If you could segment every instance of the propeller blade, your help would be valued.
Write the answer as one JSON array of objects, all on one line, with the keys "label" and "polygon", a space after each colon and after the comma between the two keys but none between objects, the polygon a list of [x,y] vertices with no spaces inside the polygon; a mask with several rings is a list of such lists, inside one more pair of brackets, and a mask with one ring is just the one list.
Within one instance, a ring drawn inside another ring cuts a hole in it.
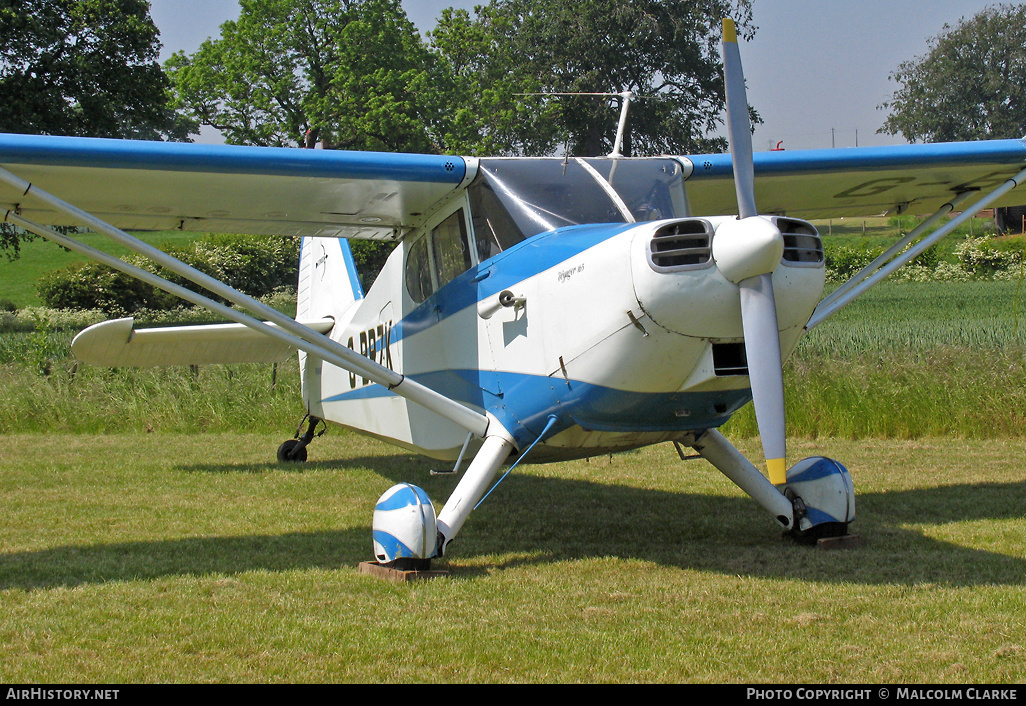
[{"label": "propeller blade", "polygon": [[728,136],[732,155],[735,182],[739,212],[739,217],[743,219],[757,214],[754,191],[754,169],[751,125],[744,78],[734,21],[726,17],[723,21],[723,41],[722,45],[724,68]]},{"label": "propeller blade", "polygon": [[779,335],[771,275],[764,274],[741,281],[739,285],[744,339],[755,412],[770,481],[777,486],[786,482],[786,446],[784,389]]},{"label": "propeller blade", "polygon": [[[784,393],[779,334],[771,274],[780,256],[758,264],[761,238],[764,226],[759,223],[754,186],[754,164],[751,125],[744,78],[734,21],[726,17],[723,21],[723,53],[727,122],[738,205],[739,226],[744,232],[738,234],[751,244],[750,263],[764,272],[738,279],[744,340],[756,417],[770,480],[775,486],[786,483],[786,439]],[[782,238],[777,230],[778,245],[782,248]]]}]

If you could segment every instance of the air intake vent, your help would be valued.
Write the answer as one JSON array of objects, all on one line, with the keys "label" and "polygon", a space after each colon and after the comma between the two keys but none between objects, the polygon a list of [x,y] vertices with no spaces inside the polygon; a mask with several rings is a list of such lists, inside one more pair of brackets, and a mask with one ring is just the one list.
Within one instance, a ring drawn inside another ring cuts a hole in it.
[{"label": "air intake vent", "polygon": [[708,222],[700,219],[689,219],[675,222],[661,227],[653,236],[649,245],[649,261],[656,271],[674,271],[684,269],[693,269],[708,266],[711,262],[711,242],[713,231],[712,225]]},{"label": "air intake vent", "polygon": [[716,343],[712,344],[714,371],[717,376],[749,375],[747,358],[743,342],[738,343]]},{"label": "air intake vent", "polygon": [[814,266],[824,262],[822,241],[815,227],[805,221],[783,218],[777,218],[777,225],[784,238],[784,252],[782,260],[784,264]]}]

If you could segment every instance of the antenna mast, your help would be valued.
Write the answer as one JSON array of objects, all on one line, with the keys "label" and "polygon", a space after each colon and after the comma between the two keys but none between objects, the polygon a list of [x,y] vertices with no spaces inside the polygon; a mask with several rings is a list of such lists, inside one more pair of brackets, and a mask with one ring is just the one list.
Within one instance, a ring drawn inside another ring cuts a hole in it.
[{"label": "antenna mast", "polygon": [[623,157],[622,148],[627,116],[630,102],[634,95],[630,90],[617,93],[593,92],[554,92],[524,93],[516,95],[561,96],[582,96],[615,97],[621,97],[621,110],[612,152],[608,156],[614,158]]},{"label": "antenna mast", "polygon": [[625,91],[618,94],[622,98],[621,107],[621,112],[615,139],[613,151],[609,157],[622,157],[622,146],[628,110],[630,101],[633,97],[633,93],[629,91]]}]

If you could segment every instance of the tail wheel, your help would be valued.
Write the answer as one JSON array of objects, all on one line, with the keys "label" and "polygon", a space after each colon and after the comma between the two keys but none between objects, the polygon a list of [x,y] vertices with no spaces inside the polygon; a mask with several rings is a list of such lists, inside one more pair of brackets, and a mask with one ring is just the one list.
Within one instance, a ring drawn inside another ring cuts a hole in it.
[{"label": "tail wheel", "polygon": [[305,446],[297,439],[289,439],[281,444],[278,448],[277,453],[277,461],[283,463],[301,463],[307,461],[307,451]]}]

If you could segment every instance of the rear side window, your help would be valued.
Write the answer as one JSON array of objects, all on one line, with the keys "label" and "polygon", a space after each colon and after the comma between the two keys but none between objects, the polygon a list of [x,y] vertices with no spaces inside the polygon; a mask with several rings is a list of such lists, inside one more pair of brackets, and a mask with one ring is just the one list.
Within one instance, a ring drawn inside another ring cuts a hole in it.
[{"label": "rear side window", "polygon": [[462,208],[432,230],[431,236],[435,257],[435,265],[438,287],[443,286],[457,276],[471,267],[470,252],[467,243],[467,233]]},{"label": "rear side window", "polygon": [[428,253],[429,237],[424,237],[413,243],[407,257],[405,278],[408,292],[413,300],[418,303],[424,301],[433,291],[431,275],[431,266]]}]

